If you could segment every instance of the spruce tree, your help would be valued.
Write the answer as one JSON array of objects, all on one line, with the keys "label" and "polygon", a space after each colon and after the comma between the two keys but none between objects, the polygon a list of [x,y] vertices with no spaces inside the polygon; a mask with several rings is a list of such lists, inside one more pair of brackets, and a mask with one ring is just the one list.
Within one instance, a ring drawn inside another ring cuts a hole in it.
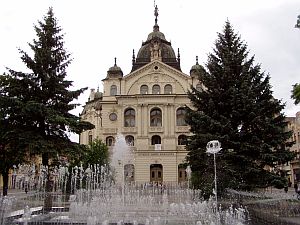
[{"label": "spruce tree", "polygon": [[189,152],[187,159],[192,168],[194,185],[203,189],[208,194],[212,191],[214,176],[213,157],[206,153],[206,144],[213,139],[221,141],[222,149],[217,157],[218,191],[230,188],[250,190],[257,187],[275,186],[281,188],[286,181],[281,170],[273,171],[273,168],[290,160],[292,155],[287,148],[292,144],[287,141],[292,133],[285,131],[286,122],[283,112],[284,106],[280,100],[275,99],[272,94],[269,75],[265,75],[261,70],[260,65],[254,65],[254,57],[248,57],[249,53],[246,45],[234,31],[231,25],[227,20],[223,32],[218,34],[213,53],[209,54],[206,69],[199,71],[199,80],[205,87],[203,91],[198,91],[193,87],[188,94],[194,108],[188,108],[187,121],[193,134],[190,138],[187,147]]},{"label": "spruce tree", "polygon": [[9,109],[5,116],[12,123],[17,124],[19,129],[27,135],[27,141],[29,141],[22,150],[27,152],[30,155],[42,155],[42,160],[43,164],[48,166],[50,157],[55,157],[65,151],[77,149],[79,144],[71,141],[67,132],[80,133],[84,130],[95,128],[92,124],[80,120],[79,116],[73,115],[70,111],[79,105],[73,101],[88,88],[81,88],[77,90],[70,90],[72,86],[72,81],[66,80],[67,72],[67,68],[71,62],[70,54],[65,50],[64,45],[62,30],[57,24],[57,20],[54,16],[52,8],[49,9],[43,21],[39,21],[34,27],[36,34],[36,38],[29,46],[33,53],[33,56],[20,49],[21,58],[24,63],[30,72],[20,72],[8,68],[9,74],[2,77],[3,81],[1,85],[2,96],[8,103],[2,107]]}]

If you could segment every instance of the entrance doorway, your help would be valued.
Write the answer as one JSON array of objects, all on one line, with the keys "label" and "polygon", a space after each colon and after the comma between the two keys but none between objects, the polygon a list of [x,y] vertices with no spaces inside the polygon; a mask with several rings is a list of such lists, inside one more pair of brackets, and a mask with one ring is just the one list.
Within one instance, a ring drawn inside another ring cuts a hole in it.
[{"label": "entrance doorway", "polygon": [[188,179],[187,180],[186,165],[182,164],[179,164],[178,167],[178,183],[186,183]]},{"label": "entrance doorway", "polygon": [[151,164],[150,167],[150,182],[158,183],[162,183],[163,181],[163,166],[160,164]]}]

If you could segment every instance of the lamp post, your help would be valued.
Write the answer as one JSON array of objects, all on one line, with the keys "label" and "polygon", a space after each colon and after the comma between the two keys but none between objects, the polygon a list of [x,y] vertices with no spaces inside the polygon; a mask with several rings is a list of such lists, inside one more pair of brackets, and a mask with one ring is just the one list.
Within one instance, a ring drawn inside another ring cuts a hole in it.
[{"label": "lamp post", "polygon": [[213,154],[214,156],[214,180],[215,186],[214,190],[215,194],[216,210],[216,214],[218,210],[217,201],[217,180],[216,163],[216,156],[215,156],[221,149],[221,145],[219,141],[218,140],[214,140],[207,143],[207,151],[205,151],[209,154]]}]

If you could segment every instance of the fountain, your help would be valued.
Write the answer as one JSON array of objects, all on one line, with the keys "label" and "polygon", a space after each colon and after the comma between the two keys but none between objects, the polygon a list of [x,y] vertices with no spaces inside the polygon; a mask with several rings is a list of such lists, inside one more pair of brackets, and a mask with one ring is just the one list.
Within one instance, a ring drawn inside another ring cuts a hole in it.
[{"label": "fountain", "polygon": [[124,187],[124,185],[126,181],[126,177],[132,176],[130,175],[132,174],[128,174],[128,172],[133,173],[134,173],[134,171],[125,171],[124,167],[127,165],[134,165],[134,155],[130,148],[130,144],[128,145],[123,135],[119,134],[118,133],[115,144],[113,148],[113,152],[111,158],[111,167],[115,177],[115,181],[117,185]]},{"label": "fountain", "polygon": [[[18,224],[26,225],[51,224],[104,225],[163,225],[167,224],[172,225],[186,224],[197,225],[219,225],[217,224],[239,225],[246,224],[248,215],[246,209],[242,208],[234,208],[231,206],[226,209],[219,206],[217,210],[213,199],[204,201],[201,196],[201,190],[192,189],[174,185],[155,185],[151,184],[139,185],[129,181],[125,178],[134,176],[134,171],[125,171],[126,165],[134,165],[134,159],[133,154],[122,135],[118,135],[113,152],[111,160],[111,165],[91,165],[84,169],[82,165],[72,168],[71,175],[72,175],[71,184],[74,193],[66,202],[64,199],[68,174],[69,173],[66,167],[58,167],[53,170],[54,179],[56,191],[53,195],[53,209],[51,213],[43,214],[42,211],[44,192],[45,176],[44,174],[47,168],[34,168],[39,179],[28,179],[29,192],[26,197],[21,199],[22,204],[24,210],[17,210],[12,206],[17,204],[21,200],[16,198],[9,200],[10,212],[6,211],[3,224]],[[28,171],[33,170],[33,166],[26,166],[18,165],[19,171]],[[190,180],[191,172],[190,166],[186,171]],[[30,183],[35,181],[35,185]]]}]

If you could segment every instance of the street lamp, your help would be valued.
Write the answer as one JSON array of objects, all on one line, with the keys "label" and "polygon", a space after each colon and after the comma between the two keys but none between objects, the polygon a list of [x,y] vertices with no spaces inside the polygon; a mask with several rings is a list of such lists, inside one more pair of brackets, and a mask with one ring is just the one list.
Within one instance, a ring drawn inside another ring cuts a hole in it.
[{"label": "street lamp", "polygon": [[217,182],[216,165],[216,156],[215,156],[221,149],[221,145],[219,141],[218,140],[214,140],[209,142],[208,142],[206,147],[207,149],[206,153],[207,152],[209,154],[213,154],[214,156],[214,180],[215,186],[214,191],[215,195],[216,207],[216,214],[218,210],[217,201]]}]

